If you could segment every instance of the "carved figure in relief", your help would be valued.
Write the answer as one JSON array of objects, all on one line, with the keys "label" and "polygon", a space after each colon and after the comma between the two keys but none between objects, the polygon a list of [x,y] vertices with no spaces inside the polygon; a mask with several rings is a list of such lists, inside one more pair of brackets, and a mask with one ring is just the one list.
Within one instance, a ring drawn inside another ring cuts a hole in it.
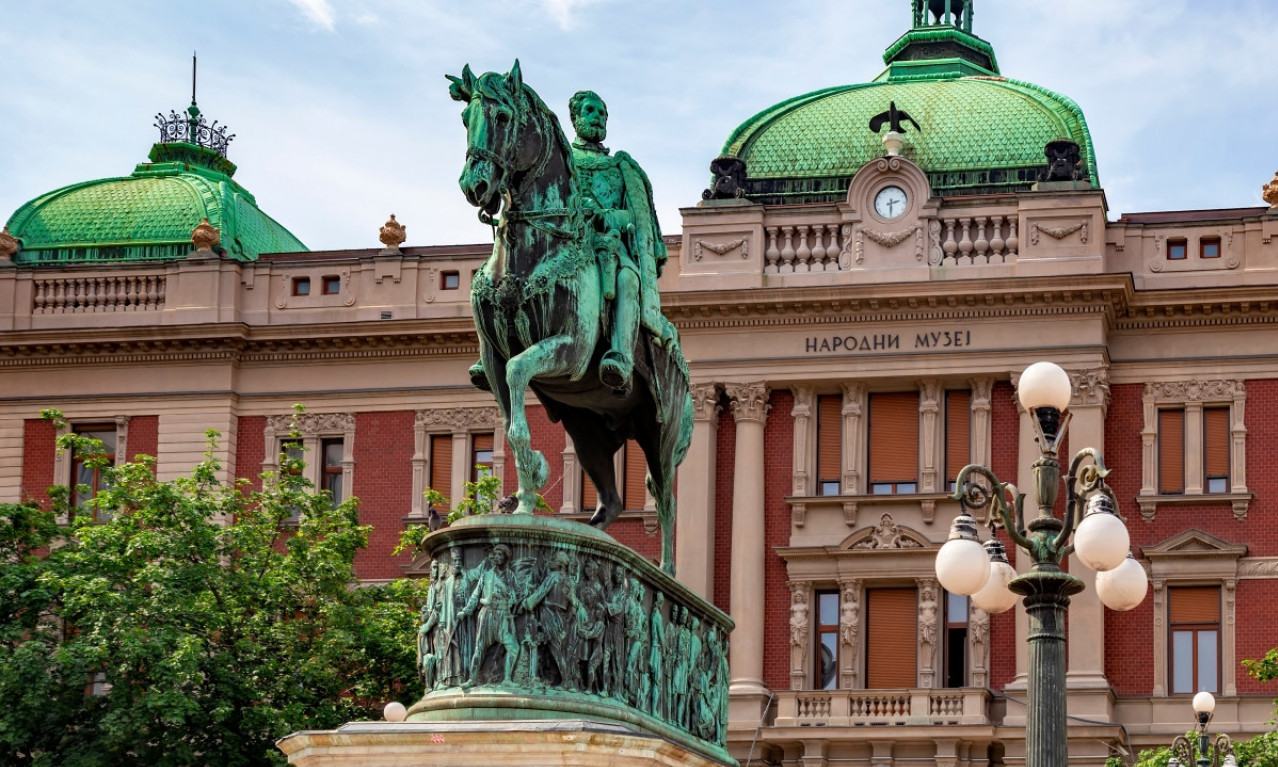
[{"label": "carved figure in relief", "polygon": [[464,566],[463,551],[462,547],[454,547],[449,550],[450,563],[445,574],[441,569],[444,580],[441,590],[441,611],[440,630],[445,637],[440,643],[440,657],[437,663],[442,672],[437,675],[437,683],[452,686],[458,685],[469,678],[471,653],[473,652],[474,632],[473,621],[460,615],[470,593],[473,577]]},{"label": "carved figure in relief", "polygon": [[810,621],[808,617],[808,596],[806,587],[796,583],[792,588],[792,598],[790,622],[790,639],[792,646],[806,647]]},{"label": "carved figure in relief", "polygon": [[[553,663],[561,685],[570,689],[576,689],[581,685],[577,671],[577,637],[575,617],[577,602],[573,580],[571,576],[569,555],[564,551],[556,551],[551,559],[549,569],[540,585],[522,601],[523,610],[535,613],[542,640],[550,650],[546,655],[545,662]],[[535,662],[532,671],[541,678],[547,678],[547,673]]]},{"label": "carved figure in relief", "polygon": [[438,655],[436,647],[439,634],[440,623],[442,582],[439,577],[440,571],[440,564],[438,560],[432,560],[430,566],[430,584],[425,602],[421,611],[421,622],[419,630],[417,655],[418,667],[428,691],[435,687],[437,673]]},{"label": "carved figure in relief", "polygon": [[[846,647],[856,648],[859,624],[859,610],[857,589],[853,586],[848,586],[843,589],[840,607],[840,636],[842,644]],[[856,652],[852,652],[853,658]]]},{"label": "carved figure in relief", "polygon": [[584,577],[578,586],[577,599],[577,623],[579,660],[582,666],[583,689],[589,692],[597,692],[600,688],[603,659],[604,611],[604,592],[598,578],[598,561],[588,558],[584,565]]},{"label": "carved figure in relief", "polygon": [[626,663],[625,686],[628,701],[635,707],[641,710],[650,710],[649,705],[650,681],[647,667],[649,646],[647,616],[643,606],[644,596],[644,588],[641,582],[635,580],[630,582],[630,591],[625,610],[625,637],[628,648]]},{"label": "carved figure in relief", "polygon": [[937,643],[938,619],[938,606],[935,587],[929,583],[923,585],[920,591],[919,616],[920,641],[927,646],[935,647]]},{"label": "carved figure in relief", "polygon": [[476,684],[482,670],[482,664],[488,650],[495,645],[501,645],[505,651],[502,681],[509,684],[519,652],[513,618],[515,595],[507,565],[511,557],[510,547],[505,544],[497,544],[490,550],[487,566],[480,572],[471,595],[458,615],[462,618],[468,617],[478,609],[478,618],[474,651],[471,658],[469,684]]},{"label": "carved figure in relief", "polygon": [[672,623],[668,634],[673,639],[670,643],[674,650],[668,657],[669,662],[673,663],[671,674],[671,719],[680,726],[686,727],[686,716],[689,685],[689,676],[691,657],[691,644],[687,609],[681,605],[675,605],[672,609]]},{"label": "carved figure in relief", "polygon": [[651,647],[648,662],[652,688],[652,714],[663,720],[667,718],[668,711],[666,693],[668,687],[665,683],[665,675],[666,631],[663,613],[665,598],[661,592],[656,592],[651,613]]},{"label": "carved figure in relief", "polygon": [[605,695],[622,695],[625,664],[625,613],[628,597],[624,569],[618,564],[611,567],[611,587],[605,602],[605,615],[603,675],[603,691]]},{"label": "carved figure in relief", "polygon": [[688,627],[688,675],[689,695],[685,702],[684,725],[686,729],[693,731],[696,724],[697,713],[701,706],[698,693],[703,693],[704,674],[703,661],[703,640],[701,634],[700,620],[693,616]]}]

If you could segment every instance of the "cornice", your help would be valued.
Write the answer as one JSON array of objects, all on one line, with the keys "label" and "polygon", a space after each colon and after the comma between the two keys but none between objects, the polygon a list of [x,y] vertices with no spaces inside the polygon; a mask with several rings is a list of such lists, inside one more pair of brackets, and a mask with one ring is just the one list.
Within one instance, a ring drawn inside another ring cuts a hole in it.
[{"label": "cornice", "polygon": [[1142,291],[1136,294],[1123,312],[1118,317],[1114,327],[1119,330],[1200,327],[1278,323],[1278,304],[1271,286],[1265,286],[1195,290],[1191,293],[1181,290]]}]

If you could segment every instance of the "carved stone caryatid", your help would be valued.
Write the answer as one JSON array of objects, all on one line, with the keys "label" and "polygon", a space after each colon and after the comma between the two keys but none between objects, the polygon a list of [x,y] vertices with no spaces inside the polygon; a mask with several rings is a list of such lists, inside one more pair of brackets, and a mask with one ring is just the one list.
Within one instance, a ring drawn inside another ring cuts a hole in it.
[{"label": "carved stone caryatid", "polygon": [[1262,199],[1273,208],[1278,208],[1278,173],[1276,173],[1274,179],[1262,187]]},{"label": "carved stone caryatid", "polygon": [[857,686],[857,672],[859,653],[860,628],[859,624],[860,610],[860,598],[862,582],[857,579],[841,582],[839,635],[841,644],[841,656],[844,660],[841,676],[842,688],[854,690]]},{"label": "carved stone caryatid", "polygon": [[864,491],[861,479],[865,455],[863,430],[860,428],[866,394],[865,384],[857,382],[846,382],[841,385],[843,398],[842,411],[843,422],[842,439],[843,450],[842,489],[844,493],[856,495]]},{"label": "carved stone caryatid", "polygon": [[210,224],[209,220],[206,216],[191,232],[191,241],[194,247],[193,257],[204,258],[213,257],[215,248],[220,245],[220,231]]},{"label": "carved stone caryatid", "polygon": [[816,443],[813,431],[816,396],[814,388],[805,386],[797,386],[792,389],[794,404],[792,409],[793,427],[793,454],[792,495],[797,496],[805,496],[813,494],[812,477]]},{"label": "carved stone caryatid", "polygon": [[[944,396],[944,384],[938,379],[929,379],[919,382],[919,411],[921,415],[921,430],[920,440],[923,446],[930,446],[938,444],[937,435],[941,401]],[[937,450],[925,447],[921,463],[921,492],[926,493],[938,492],[938,460]]]},{"label": "carved stone caryatid", "polygon": [[1110,389],[1108,371],[1106,367],[1086,370],[1068,371],[1072,386],[1072,406],[1101,406],[1103,418],[1108,409],[1110,398]]},{"label": "carved stone caryatid", "polygon": [[875,528],[867,528],[863,538],[850,546],[854,550],[907,549],[922,548],[923,544],[918,538],[918,533],[905,533],[903,529],[896,525],[891,514],[884,512],[881,517],[880,522]]},{"label": "carved stone caryatid", "polygon": [[811,618],[809,604],[811,585],[805,582],[794,582],[789,585],[791,589],[790,626],[791,661],[790,672],[792,689],[803,689],[807,687],[808,665],[808,650]]},{"label": "carved stone caryatid", "polygon": [[970,677],[969,686],[979,688],[985,688],[988,684],[989,671],[990,629],[990,614],[973,604],[969,603],[969,625],[968,636],[970,648],[969,656],[970,662]]},{"label": "carved stone caryatid", "polygon": [[937,654],[939,634],[939,605],[937,593],[937,581],[930,579],[922,579],[918,581],[919,597],[919,616],[918,621],[921,668],[920,673],[920,685],[925,688],[934,687],[935,667],[935,658]]},{"label": "carved stone caryatid", "polygon": [[20,241],[11,234],[7,226],[0,230],[0,261],[11,261],[18,251],[20,247]]},{"label": "carved stone caryatid", "polygon": [[387,222],[379,229],[379,239],[383,245],[382,255],[397,255],[401,253],[400,247],[406,240],[406,227],[396,220],[396,216],[392,212]]}]

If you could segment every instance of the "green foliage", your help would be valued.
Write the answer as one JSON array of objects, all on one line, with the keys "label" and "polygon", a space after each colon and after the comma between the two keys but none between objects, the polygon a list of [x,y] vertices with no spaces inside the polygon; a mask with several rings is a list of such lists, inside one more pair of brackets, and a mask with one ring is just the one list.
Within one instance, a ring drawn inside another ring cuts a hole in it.
[{"label": "green foliage", "polygon": [[[488,514],[498,510],[503,499],[501,479],[491,472],[490,467],[477,465],[478,480],[463,483],[463,498],[454,506],[442,492],[429,487],[423,493],[428,506],[438,509],[450,509],[446,519],[449,524],[467,516]],[[392,554],[397,555],[406,551],[417,551],[427,531],[419,527],[411,527],[401,532],[399,541]],[[536,497],[536,510],[541,511],[553,511],[539,493]]]},{"label": "green foliage", "polygon": [[[1270,731],[1256,736],[1251,739],[1234,743],[1235,758],[1239,767],[1278,767],[1278,731]],[[1167,767],[1173,754],[1168,746],[1140,751],[1134,767]],[[1106,761],[1106,767],[1125,767],[1126,761],[1118,757],[1112,757]],[[1193,743],[1197,743],[1196,733],[1190,732],[1185,734]]]},{"label": "green foliage", "polygon": [[1247,670],[1248,674],[1262,682],[1278,678],[1278,648],[1270,650],[1263,658],[1256,660],[1243,660],[1242,663]]},{"label": "green foliage", "polygon": [[[32,504],[0,504],[0,700],[0,763],[27,765],[254,765],[284,762],[273,741],[299,729],[331,729],[349,720],[375,718],[387,700],[414,700],[422,694],[414,663],[417,614],[425,594],[425,582],[403,580],[356,589],[353,558],[367,543],[369,527],[359,525],[355,501],[334,506],[327,494],[315,492],[285,455],[278,476],[264,475],[261,492],[219,481],[220,466],[213,453],[218,434],[209,433],[210,450],[190,476],[160,483],[149,460],[102,469],[107,487],[91,504],[113,513],[108,522],[94,525],[91,513],[68,508],[66,492],[56,493],[52,510]],[[93,456],[93,444],[71,433],[61,445]],[[54,521],[60,513],[73,517],[70,526],[60,530]]]}]

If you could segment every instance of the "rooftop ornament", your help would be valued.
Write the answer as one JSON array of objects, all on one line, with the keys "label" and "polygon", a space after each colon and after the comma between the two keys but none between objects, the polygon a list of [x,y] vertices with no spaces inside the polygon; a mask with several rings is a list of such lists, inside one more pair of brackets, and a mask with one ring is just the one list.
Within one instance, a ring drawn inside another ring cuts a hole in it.
[{"label": "rooftop ornament", "polygon": [[0,260],[11,260],[18,251],[20,246],[20,241],[11,235],[6,225],[0,233]]},{"label": "rooftop ornament", "polygon": [[192,85],[192,100],[185,117],[172,110],[167,118],[161,113],[157,113],[155,125],[160,131],[160,144],[187,143],[211,150],[226,158],[229,143],[235,138],[235,134],[227,134],[228,126],[219,126],[216,120],[210,126],[196,104],[196,81],[197,61],[193,54]]},{"label": "rooftop ornament", "polygon": [[888,110],[872,117],[869,123],[869,129],[877,135],[885,123],[889,126],[889,131],[882,139],[889,156],[898,156],[904,144],[904,136],[905,129],[901,120],[909,121],[917,132],[921,133],[922,129],[916,121],[904,110],[898,110],[894,101],[891,101]]},{"label": "rooftop ornament", "polygon": [[1278,173],[1276,173],[1274,179],[1272,180],[1262,188],[1262,194],[1264,201],[1268,203],[1272,209],[1278,209]]},{"label": "rooftop ornament", "polygon": [[379,239],[384,245],[383,254],[388,255],[399,254],[401,245],[406,241],[406,227],[396,220],[395,214],[391,213],[388,221],[379,229]]}]

